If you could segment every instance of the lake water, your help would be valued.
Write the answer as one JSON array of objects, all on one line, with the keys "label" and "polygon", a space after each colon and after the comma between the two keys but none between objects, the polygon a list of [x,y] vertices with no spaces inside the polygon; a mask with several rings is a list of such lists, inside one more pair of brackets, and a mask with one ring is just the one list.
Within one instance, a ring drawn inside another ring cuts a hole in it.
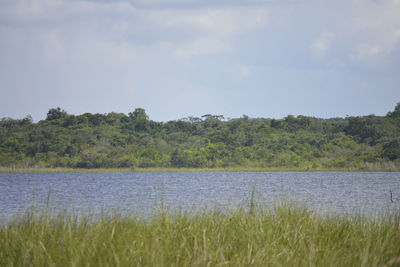
[{"label": "lake water", "polygon": [[[16,174],[0,173],[0,220],[7,220],[15,215],[22,214],[30,207],[51,207],[53,211],[70,210],[81,213],[98,214],[105,211],[113,211],[119,213],[134,213],[146,216],[161,207],[161,203],[170,208],[179,208],[190,211],[198,209],[219,207],[224,209],[239,206],[247,206],[253,189],[255,189],[257,203],[269,205],[279,200],[285,199],[303,202],[312,209],[320,211],[381,213],[386,210],[400,210],[400,173],[396,172],[284,172],[186,172],[179,173],[30,173]],[[389,193],[392,192],[392,200]]]}]

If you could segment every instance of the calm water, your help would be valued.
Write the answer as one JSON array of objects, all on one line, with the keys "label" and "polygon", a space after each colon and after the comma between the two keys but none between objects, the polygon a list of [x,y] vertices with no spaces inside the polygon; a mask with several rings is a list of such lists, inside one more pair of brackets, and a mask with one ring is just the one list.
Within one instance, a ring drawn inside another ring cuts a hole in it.
[{"label": "calm water", "polygon": [[[304,172],[240,173],[214,172],[216,173],[63,173],[37,174],[10,174],[0,173],[0,220],[6,220],[14,216],[25,212],[30,206],[43,207],[48,205],[54,210],[71,210],[78,212],[95,214],[112,210],[119,213],[134,212],[145,216],[151,213],[163,203],[167,206],[173,208],[177,207],[188,210],[215,206],[225,208],[248,204],[252,190],[255,189],[258,202],[268,205],[283,198],[303,202],[313,209],[321,211],[354,212],[367,212],[378,213],[387,209],[394,210],[400,208],[400,173],[314,172],[310,173]],[[393,204],[390,199],[390,191],[393,191]],[[50,201],[46,200],[50,194]]]}]

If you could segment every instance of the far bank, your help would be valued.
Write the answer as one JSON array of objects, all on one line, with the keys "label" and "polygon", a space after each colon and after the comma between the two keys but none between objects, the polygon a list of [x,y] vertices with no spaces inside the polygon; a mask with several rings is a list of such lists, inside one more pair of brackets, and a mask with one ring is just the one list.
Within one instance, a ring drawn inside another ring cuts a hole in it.
[{"label": "far bank", "polygon": [[211,168],[176,168],[172,167],[166,168],[51,168],[31,167],[27,168],[17,167],[0,167],[0,173],[64,173],[83,172],[92,173],[108,172],[112,173],[119,172],[400,172],[400,166],[396,165],[367,165],[360,168],[304,168],[284,167],[268,168],[246,167]]}]

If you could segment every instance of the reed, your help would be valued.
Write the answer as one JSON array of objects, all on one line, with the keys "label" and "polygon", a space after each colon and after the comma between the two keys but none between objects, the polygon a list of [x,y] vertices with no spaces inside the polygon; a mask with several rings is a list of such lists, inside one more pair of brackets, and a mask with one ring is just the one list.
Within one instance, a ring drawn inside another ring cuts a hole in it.
[{"label": "reed", "polygon": [[100,172],[322,172],[320,171],[329,172],[400,172],[400,165],[390,164],[366,164],[357,168],[323,168],[325,167],[317,168],[285,167],[244,167],[246,166],[219,168],[186,168],[164,167],[138,168],[97,168],[93,169],[85,168],[64,168],[60,167],[54,168],[30,167],[27,168],[23,167],[0,167],[0,173],[65,173]]},{"label": "reed", "polygon": [[400,261],[400,216],[397,212],[379,216],[329,215],[322,216],[300,205],[286,202],[281,202],[269,207],[254,204],[253,196],[249,208],[240,207],[229,211],[209,209],[189,214],[182,211],[167,212],[162,208],[149,219],[132,216],[104,215],[96,218],[85,216],[69,215],[62,213],[55,216],[45,212],[38,214],[33,211],[2,225],[0,229],[0,266],[251,266],[398,266]]}]

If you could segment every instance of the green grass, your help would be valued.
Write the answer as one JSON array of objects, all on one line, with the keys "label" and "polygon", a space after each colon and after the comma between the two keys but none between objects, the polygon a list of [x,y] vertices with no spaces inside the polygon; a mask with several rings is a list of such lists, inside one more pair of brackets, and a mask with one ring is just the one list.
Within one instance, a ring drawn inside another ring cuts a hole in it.
[{"label": "green grass", "polygon": [[306,172],[329,171],[376,171],[381,172],[379,171],[387,172],[400,171],[400,165],[392,164],[366,164],[359,168],[315,168],[285,167],[272,167],[268,168],[256,167],[247,167],[243,166],[239,167],[215,168],[181,168],[167,167],[137,168],[98,168],[94,169],[78,168],[52,168],[30,167],[26,168],[20,167],[0,167],[0,173],[55,173],[60,172],[64,173],[69,172]]},{"label": "green grass", "polygon": [[341,215],[320,216],[299,205],[282,203],[269,208],[250,205],[251,209],[238,208],[230,211],[208,210],[189,215],[182,212],[158,212],[149,219],[125,216],[104,216],[98,219],[65,215],[51,216],[45,213],[39,216],[30,213],[0,226],[0,266],[400,266],[400,214],[390,214],[377,217]]}]

